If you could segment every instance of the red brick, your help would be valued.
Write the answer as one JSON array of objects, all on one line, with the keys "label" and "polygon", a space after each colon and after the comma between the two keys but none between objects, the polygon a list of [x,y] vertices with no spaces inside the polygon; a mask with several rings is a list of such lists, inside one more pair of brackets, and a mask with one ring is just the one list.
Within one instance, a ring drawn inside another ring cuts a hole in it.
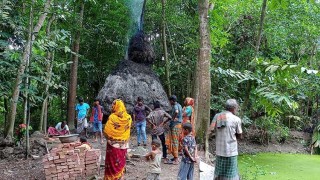
[{"label": "red brick", "polygon": [[98,166],[96,165],[94,166],[86,166],[86,170],[91,170],[98,169]]},{"label": "red brick", "polygon": [[98,160],[98,156],[86,156],[86,161],[87,161],[96,160],[94,161]]},{"label": "red brick", "polygon": [[68,166],[57,166],[57,170],[62,169],[68,169]]},{"label": "red brick", "polygon": [[64,143],[63,146],[63,148],[69,148],[70,147],[70,143]]},{"label": "red brick", "polygon": [[86,160],[85,165],[93,164],[96,164],[97,166],[98,162],[96,160],[92,160],[91,161],[87,161]]},{"label": "red brick", "polygon": [[56,167],[51,167],[47,169],[45,169],[45,174],[47,175],[52,174],[56,174],[57,172],[57,171]]},{"label": "red brick", "polygon": [[54,160],[54,163],[61,163],[66,162],[66,158],[64,158],[60,159]]},{"label": "red brick", "polygon": [[55,160],[59,159],[59,156],[55,156],[54,155],[53,160]]},{"label": "red brick", "polygon": [[68,151],[67,152],[68,155],[73,155],[75,153],[74,150],[70,150]]}]

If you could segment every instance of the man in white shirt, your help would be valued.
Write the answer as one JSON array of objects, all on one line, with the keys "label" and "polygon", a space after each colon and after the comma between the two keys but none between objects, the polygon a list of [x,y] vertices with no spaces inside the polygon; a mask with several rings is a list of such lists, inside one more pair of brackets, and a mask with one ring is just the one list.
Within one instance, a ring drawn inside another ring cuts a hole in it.
[{"label": "man in white shirt", "polygon": [[70,132],[67,124],[66,121],[62,121],[64,122],[60,122],[54,127],[56,128],[52,127],[49,127],[48,132],[49,135],[57,136],[61,135],[65,135],[70,134]]},{"label": "man in white shirt", "polygon": [[237,163],[238,149],[237,139],[241,139],[242,137],[241,119],[236,115],[238,111],[239,105],[235,99],[229,99],[226,103],[226,111],[220,113],[215,116],[211,125],[210,130],[215,132],[216,146],[216,160],[214,180],[218,180],[222,179],[225,180],[238,180],[240,179],[238,171]]}]

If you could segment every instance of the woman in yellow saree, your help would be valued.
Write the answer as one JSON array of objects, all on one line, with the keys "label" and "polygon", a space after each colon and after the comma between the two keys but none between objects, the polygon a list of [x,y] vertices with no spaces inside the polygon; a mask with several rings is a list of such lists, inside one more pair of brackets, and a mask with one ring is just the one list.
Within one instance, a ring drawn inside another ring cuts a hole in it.
[{"label": "woman in yellow saree", "polygon": [[109,117],[104,129],[104,133],[108,140],[107,142],[107,146],[105,162],[105,171],[104,180],[122,180],[124,175],[125,168],[126,162],[126,158],[128,143],[130,136],[130,130],[132,122],[132,118],[127,112],[124,104],[122,100],[117,99],[113,102],[112,109],[112,113]]}]

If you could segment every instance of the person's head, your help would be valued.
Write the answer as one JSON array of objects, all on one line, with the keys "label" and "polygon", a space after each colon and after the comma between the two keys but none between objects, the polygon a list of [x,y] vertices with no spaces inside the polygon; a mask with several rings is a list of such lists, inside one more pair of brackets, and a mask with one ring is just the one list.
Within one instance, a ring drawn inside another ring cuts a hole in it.
[{"label": "person's head", "polygon": [[177,97],[175,95],[171,95],[173,96],[170,96],[169,100],[171,105],[174,105],[177,101]]},{"label": "person's head", "polygon": [[194,106],[194,99],[189,97],[187,97],[184,102],[184,105],[187,106]]},{"label": "person's head", "polygon": [[62,128],[66,127],[64,126],[68,124],[67,123],[66,121],[62,121],[61,125],[61,129]]},{"label": "person's head", "polygon": [[119,117],[122,117],[124,113],[128,112],[126,110],[126,109],[125,105],[122,100],[118,99],[117,99],[113,101],[112,108],[112,112]]},{"label": "person's head", "polygon": [[139,96],[137,99],[138,106],[139,104],[140,106],[143,105],[143,97]]},{"label": "person's head", "polygon": [[190,134],[192,131],[192,125],[189,123],[185,123],[183,126],[183,134],[186,135]]},{"label": "person's head", "polygon": [[161,145],[161,141],[157,139],[153,139],[155,140],[152,140],[151,146],[152,144],[152,150],[154,150],[158,149]]},{"label": "person's head", "polygon": [[82,143],[86,143],[87,142],[87,138],[83,137],[80,137],[80,142]]},{"label": "person's head", "polygon": [[83,105],[84,101],[82,97],[78,97],[78,101],[81,105],[82,103]]},{"label": "person's head", "polygon": [[154,109],[160,108],[161,106],[160,102],[158,101],[156,101],[152,104],[154,105]]},{"label": "person's head", "polygon": [[228,99],[226,102],[225,109],[228,111],[233,112],[231,113],[236,114],[239,108],[239,106],[236,100],[234,99]]},{"label": "person's head", "polygon": [[96,106],[100,105],[100,100],[96,98],[94,101],[94,105]]}]

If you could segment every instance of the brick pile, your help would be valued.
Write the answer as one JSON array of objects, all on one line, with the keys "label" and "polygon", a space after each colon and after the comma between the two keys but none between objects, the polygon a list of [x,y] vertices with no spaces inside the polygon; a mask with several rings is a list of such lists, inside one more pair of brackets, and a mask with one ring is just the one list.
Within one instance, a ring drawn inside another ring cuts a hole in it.
[{"label": "brick pile", "polygon": [[69,179],[71,180],[82,179],[86,177],[90,177],[99,174],[100,168],[101,152],[99,149],[95,149],[87,150],[83,147],[78,147],[82,144],[79,142],[74,143],[69,143],[59,144],[58,147],[52,149],[49,154],[45,155],[43,158],[43,162],[46,178],[48,180],[58,180]]}]

